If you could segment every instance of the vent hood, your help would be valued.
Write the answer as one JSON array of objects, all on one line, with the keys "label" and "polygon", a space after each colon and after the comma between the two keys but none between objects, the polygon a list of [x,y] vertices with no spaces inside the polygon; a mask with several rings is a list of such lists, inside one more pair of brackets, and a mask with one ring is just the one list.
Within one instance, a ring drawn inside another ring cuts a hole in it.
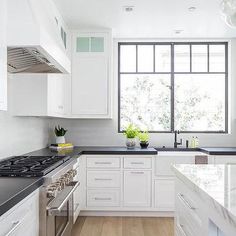
[{"label": "vent hood", "polygon": [[8,71],[11,73],[71,73],[71,63],[66,53],[65,45],[61,39],[56,19],[55,13],[57,10],[52,0],[7,0],[8,22],[7,32],[8,58]]}]

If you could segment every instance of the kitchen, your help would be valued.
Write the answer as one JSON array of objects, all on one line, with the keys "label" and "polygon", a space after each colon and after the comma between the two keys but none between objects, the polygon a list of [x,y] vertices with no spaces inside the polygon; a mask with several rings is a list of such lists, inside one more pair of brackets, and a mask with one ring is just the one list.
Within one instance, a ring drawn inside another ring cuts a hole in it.
[{"label": "kitchen", "polygon": [[131,235],[139,236],[195,236],[199,235],[216,236],[230,236],[236,234],[235,192],[236,134],[235,90],[236,86],[234,62],[236,58],[236,0],[158,1],[98,1],[28,0],[1,0],[0,17],[0,118],[2,128],[0,155],[0,236],[85,236]]}]

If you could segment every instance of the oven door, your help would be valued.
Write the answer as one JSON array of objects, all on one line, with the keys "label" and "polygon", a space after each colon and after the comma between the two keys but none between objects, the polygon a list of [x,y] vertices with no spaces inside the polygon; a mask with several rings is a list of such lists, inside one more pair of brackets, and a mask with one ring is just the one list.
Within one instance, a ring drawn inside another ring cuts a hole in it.
[{"label": "oven door", "polygon": [[47,207],[47,236],[70,236],[72,227],[73,225],[73,193],[79,185],[81,183],[77,182],[71,182],[70,185],[65,187],[57,196],[57,197],[50,202]]}]

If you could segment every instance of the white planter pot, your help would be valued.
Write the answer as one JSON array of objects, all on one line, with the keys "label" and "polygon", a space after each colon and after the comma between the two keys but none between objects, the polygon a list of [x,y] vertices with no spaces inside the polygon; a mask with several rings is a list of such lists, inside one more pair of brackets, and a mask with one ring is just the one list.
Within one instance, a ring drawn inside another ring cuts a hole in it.
[{"label": "white planter pot", "polygon": [[56,139],[56,144],[61,144],[65,143],[65,136],[57,136]]},{"label": "white planter pot", "polygon": [[128,149],[134,149],[136,144],[136,138],[127,138],[126,141],[126,145]]}]

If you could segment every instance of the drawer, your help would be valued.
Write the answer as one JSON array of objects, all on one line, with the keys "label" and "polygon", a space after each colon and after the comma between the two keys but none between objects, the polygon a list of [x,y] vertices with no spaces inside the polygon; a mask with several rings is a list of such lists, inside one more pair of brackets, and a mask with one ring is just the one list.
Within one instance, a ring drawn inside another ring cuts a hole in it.
[{"label": "drawer", "polygon": [[115,207],[120,205],[120,191],[118,190],[110,190],[103,189],[99,190],[88,190],[87,193],[87,206],[90,207]]},{"label": "drawer", "polygon": [[[21,228],[26,226],[31,220],[36,221],[37,219],[35,213],[37,212],[38,202],[38,194],[34,194],[33,196],[31,195],[29,199],[25,199],[6,213],[5,214],[1,216],[0,221],[1,228],[0,232],[0,236],[5,236],[9,234],[9,236],[11,235],[15,235],[14,233],[20,230]],[[12,232],[12,233],[9,232],[13,231]]]},{"label": "drawer", "polygon": [[96,188],[105,187],[116,188],[120,187],[120,182],[121,176],[120,171],[87,171],[87,187],[91,187],[91,188],[95,187]]},{"label": "drawer", "polygon": [[120,158],[118,157],[88,157],[87,160],[87,167],[90,168],[120,168]]},{"label": "drawer", "polygon": [[140,158],[136,157],[138,158],[130,157],[125,157],[124,160],[124,168],[127,169],[148,169],[152,167],[152,158],[148,157],[142,157],[144,158],[138,157]]}]

